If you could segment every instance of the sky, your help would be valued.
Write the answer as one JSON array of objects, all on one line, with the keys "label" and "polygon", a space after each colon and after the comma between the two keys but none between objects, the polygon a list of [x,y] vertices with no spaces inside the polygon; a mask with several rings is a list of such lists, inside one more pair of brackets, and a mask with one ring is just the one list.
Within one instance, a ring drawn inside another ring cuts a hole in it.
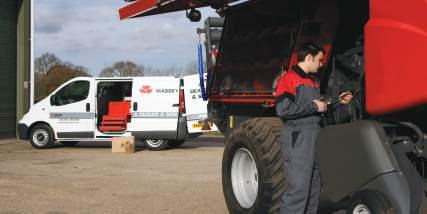
[{"label": "sky", "polygon": [[86,67],[92,75],[98,75],[102,69],[118,61],[129,60],[141,65],[157,68],[164,68],[174,66],[186,67],[191,61],[197,60],[197,51],[198,37],[195,29],[203,27],[203,20],[209,16],[217,16],[214,10],[210,8],[198,9],[203,13],[201,22],[192,23],[185,16],[185,11],[119,21],[118,9],[128,4],[122,0],[61,0],[36,0],[35,5],[35,33],[34,37],[35,45],[35,58],[47,52],[52,53],[62,60]]}]

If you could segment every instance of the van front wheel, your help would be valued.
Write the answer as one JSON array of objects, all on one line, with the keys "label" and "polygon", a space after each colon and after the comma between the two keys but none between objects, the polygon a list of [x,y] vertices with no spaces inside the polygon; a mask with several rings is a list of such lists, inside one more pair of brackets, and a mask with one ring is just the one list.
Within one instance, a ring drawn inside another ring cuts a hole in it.
[{"label": "van front wheel", "polygon": [[166,149],[167,145],[168,147],[168,142],[167,140],[159,139],[145,139],[144,142],[146,148],[153,151],[160,151]]},{"label": "van front wheel", "polygon": [[51,148],[55,141],[52,129],[47,125],[43,124],[40,124],[35,126],[31,129],[30,136],[30,141],[32,146],[37,149],[46,149]]}]

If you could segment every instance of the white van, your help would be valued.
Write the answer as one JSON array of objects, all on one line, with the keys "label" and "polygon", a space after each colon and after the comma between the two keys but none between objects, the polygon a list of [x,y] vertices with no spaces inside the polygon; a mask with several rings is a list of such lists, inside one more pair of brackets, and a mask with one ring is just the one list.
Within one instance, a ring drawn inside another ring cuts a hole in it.
[{"label": "white van", "polygon": [[[44,99],[31,107],[28,113],[19,121],[18,128],[20,139],[29,139],[33,147],[39,149],[50,148],[56,140],[66,145],[73,145],[80,141],[107,141],[118,136],[133,136],[144,141],[146,147],[151,150],[163,150],[168,146],[175,147],[181,145],[186,138],[198,136],[203,132],[195,123],[207,118],[206,102],[202,100],[204,106],[200,104],[201,97],[197,94],[198,99],[183,100],[185,92],[198,87],[198,81],[194,82],[190,77],[186,87],[183,79],[174,77],[141,77],[119,78],[103,78],[77,77],[65,83]],[[187,121],[186,114],[202,116],[204,112],[206,117],[194,117]],[[198,103],[195,109],[192,103]],[[213,125],[210,130],[217,130]],[[191,110],[186,112],[186,106]]]}]

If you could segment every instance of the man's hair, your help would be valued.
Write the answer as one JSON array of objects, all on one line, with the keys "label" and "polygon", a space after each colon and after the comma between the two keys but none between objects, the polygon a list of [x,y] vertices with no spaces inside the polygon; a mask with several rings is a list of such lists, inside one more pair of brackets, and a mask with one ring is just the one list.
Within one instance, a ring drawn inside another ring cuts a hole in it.
[{"label": "man's hair", "polygon": [[297,58],[298,62],[302,62],[305,60],[306,56],[311,55],[314,57],[315,56],[320,52],[325,53],[324,49],[323,49],[317,45],[311,42],[306,42],[308,43],[304,43],[299,49],[297,53]]}]

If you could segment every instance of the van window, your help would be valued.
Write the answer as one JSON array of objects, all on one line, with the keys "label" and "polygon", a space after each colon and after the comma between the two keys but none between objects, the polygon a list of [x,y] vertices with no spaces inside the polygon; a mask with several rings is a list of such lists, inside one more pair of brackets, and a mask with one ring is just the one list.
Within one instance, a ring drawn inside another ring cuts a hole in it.
[{"label": "van window", "polygon": [[89,90],[90,84],[88,81],[78,81],[70,83],[61,89],[56,93],[54,98],[55,102],[55,105],[59,106],[73,103],[84,100],[88,97]]}]

